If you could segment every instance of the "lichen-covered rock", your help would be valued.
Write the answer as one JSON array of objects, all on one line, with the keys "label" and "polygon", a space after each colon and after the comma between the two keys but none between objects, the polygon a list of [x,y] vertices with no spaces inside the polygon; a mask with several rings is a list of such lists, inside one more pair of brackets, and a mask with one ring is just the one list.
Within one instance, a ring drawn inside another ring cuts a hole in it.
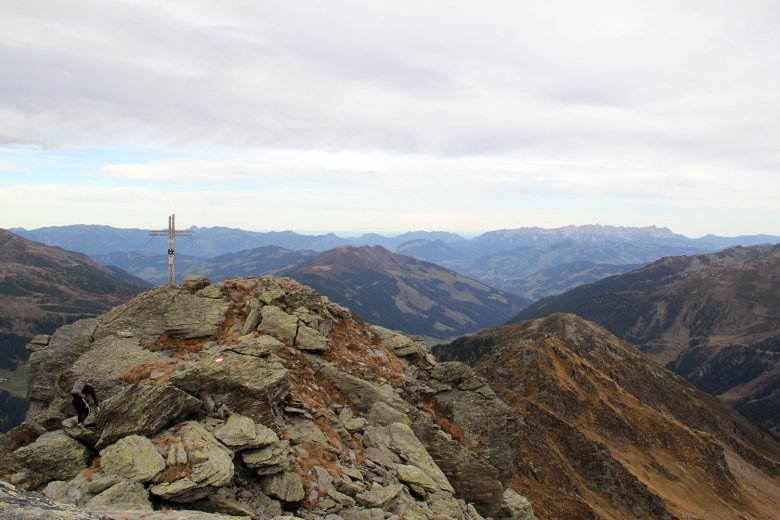
[{"label": "lichen-covered rock", "polygon": [[282,440],[262,448],[242,451],[241,454],[242,459],[247,466],[253,469],[260,475],[268,475],[282,472],[288,469],[289,465],[288,457],[290,452],[290,443],[286,440]]},{"label": "lichen-covered rock", "polygon": [[175,338],[189,339],[206,337],[216,335],[224,320],[229,307],[227,303],[217,299],[201,297],[193,294],[182,293],[177,298],[175,304],[170,306],[165,313],[165,334]]},{"label": "lichen-covered rock", "polygon": [[257,337],[247,336],[242,337],[239,344],[230,346],[227,350],[240,354],[258,357],[265,357],[282,349],[285,345],[274,337],[267,335],[262,335]]},{"label": "lichen-covered rock", "polygon": [[288,346],[293,346],[297,332],[299,317],[288,314],[278,307],[271,305],[267,305],[261,309],[261,321],[257,329],[261,332],[272,336],[281,341]]},{"label": "lichen-covered rock", "polygon": [[153,486],[149,489],[150,493],[166,500],[172,500],[199,487],[197,483],[194,482],[189,478],[185,476],[172,482],[164,482]]},{"label": "lichen-covered rock", "polygon": [[170,383],[186,392],[199,395],[207,393],[216,401],[228,407],[231,411],[255,417],[266,415],[270,417],[273,405],[285,397],[289,390],[288,371],[277,357],[271,356],[263,358],[226,351],[221,356],[223,362],[218,364],[212,359],[205,359],[195,363],[187,369],[177,373],[171,378]]},{"label": "lichen-covered rock", "polygon": [[391,407],[404,413],[411,411],[411,406],[403,400],[393,388],[388,385],[379,385],[344,372],[329,363],[321,363],[318,368],[321,375],[327,379],[340,391],[348,396],[353,406],[364,413],[368,413],[376,402],[382,402]]},{"label": "lichen-covered rock", "polygon": [[207,287],[211,284],[211,281],[208,277],[200,275],[185,275],[182,282],[182,287],[187,290],[191,292],[195,292]]},{"label": "lichen-covered rock", "polygon": [[[177,468],[170,480],[164,479],[157,482],[161,484],[166,482],[171,483],[185,476],[195,483],[199,489],[226,485],[232,480],[234,473],[234,468],[232,460],[233,453],[216,439],[204,426],[197,422],[190,421],[179,425],[158,435],[157,440],[164,442],[174,438],[186,448],[186,458],[173,458],[174,464],[167,467],[172,468]],[[187,495],[187,501],[201,497],[196,495]],[[171,499],[172,494],[170,486],[166,492]],[[178,484],[182,487],[186,482]],[[179,495],[179,500],[185,500]]]},{"label": "lichen-covered rock", "polygon": [[226,445],[237,451],[245,449],[256,448],[269,445],[280,440],[274,431],[260,424],[255,423],[251,418],[237,414],[232,414],[225,423],[214,430],[214,436]]},{"label": "lichen-covered rock", "polygon": [[105,448],[100,452],[102,469],[106,472],[119,475],[126,479],[141,482],[147,482],[151,480],[166,467],[164,459],[152,442],[145,437],[137,435],[131,435],[121,439],[114,444]]},{"label": "lichen-covered rock", "polygon": [[255,423],[251,418],[237,414],[231,414],[225,423],[214,431],[214,436],[228,446],[240,446],[245,445],[253,441],[256,436]]},{"label": "lichen-covered rock", "polygon": [[418,440],[413,431],[408,425],[400,423],[395,423],[388,427],[388,431],[391,439],[391,446],[407,464],[417,467],[426,475],[442,490],[454,493],[453,489],[447,478],[428,452],[423,444]]},{"label": "lichen-covered rock", "polygon": [[97,423],[102,432],[96,448],[106,446],[127,435],[136,434],[148,437],[186,418],[202,408],[202,401],[173,386],[161,384],[144,384],[142,385],[131,385],[104,403],[101,414],[97,418]]},{"label": "lichen-covered rock", "polygon": [[17,463],[31,471],[41,484],[54,480],[70,480],[86,467],[90,457],[89,449],[63,432],[56,431],[43,434],[32,444],[20,448],[13,452],[13,457]]},{"label": "lichen-covered rock", "polygon": [[399,465],[396,469],[399,480],[406,484],[418,494],[424,496],[428,493],[436,491],[440,488],[427,474],[415,466],[409,465]]},{"label": "lichen-covered rock", "polygon": [[263,490],[267,495],[280,500],[284,502],[291,503],[299,502],[304,499],[305,495],[301,479],[296,473],[290,472],[285,472],[270,476],[264,478],[262,484]]},{"label": "lichen-covered rock", "polygon": [[404,485],[392,485],[384,486],[374,483],[371,489],[359,494],[355,497],[358,503],[366,507],[375,508],[383,508],[394,499],[399,496],[404,489]]},{"label": "lichen-covered rock", "polygon": [[530,503],[527,498],[521,495],[510,488],[507,488],[504,493],[504,516],[516,520],[536,520],[534,512]]},{"label": "lichen-covered rock", "polygon": [[223,291],[221,285],[216,284],[214,285],[210,285],[195,292],[197,296],[208,298],[217,299],[221,299],[223,296]]},{"label": "lichen-covered rock", "polygon": [[247,335],[256,329],[260,321],[261,312],[263,305],[258,299],[250,299],[246,305],[248,313],[247,312],[247,317],[242,328],[242,334]]},{"label": "lichen-covered rock", "polygon": [[301,350],[315,352],[319,352],[328,351],[331,342],[318,331],[306,325],[300,324],[299,323],[296,338],[295,336],[294,346]]},{"label": "lichen-covered rock", "polygon": [[131,480],[127,480],[119,483],[107,489],[94,497],[86,504],[86,508],[93,511],[112,510],[131,510],[152,511],[152,505],[149,499],[149,495],[143,484]]},{"label": "lichen-covered rock", "polygon": [[373,325],[369,328],[380,340],[385,346],[390,348],[396,356],[403,357],[415,355],[422,357],[431,354],[431,348],[423,339],[416,337],[411,337],[405,334],[378,326]]}]

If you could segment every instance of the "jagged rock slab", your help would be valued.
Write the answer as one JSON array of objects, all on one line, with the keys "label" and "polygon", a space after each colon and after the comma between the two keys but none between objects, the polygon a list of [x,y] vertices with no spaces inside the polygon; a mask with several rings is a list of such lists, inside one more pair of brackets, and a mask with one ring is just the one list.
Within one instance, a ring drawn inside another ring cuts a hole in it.
[{"label": "jagged rock slab", "polygon": [[127,387],[109,400],[105,402],[101,413],[97,419],[97,424],[102,432],[96,448],[106,446],[127,435],[136,434],[148,437],[188,417],[202,408],[202,401],[173,386],[151,383]]},{"label": "jagged rock slab", "polygon": [[268,475],[282,472],[288,469],[289,465],[290,442],[283,439],[263,448],[252,450],[246,450],[241,452],[242,459],[246,465],[254,470],[261,475]]},{"label": "jagged rock slab", "polygon": [[429,420],[425,420],[421,418],[413,422],[413,428],[418,438],[426,447],[428,452],[443,472],[447,476],[457,495],[474,504],[479,512],[486,516],[496,517],[502,507],[504,489],[501,482],[498,470],[477,453],[469,449],[443,431]]},{"label": "jagged rock slab", "polygon": [[114,444],[100,451],[101,461],[101,468],[107,473],[113,473],[121,476],[126,479],[141,482],[151,481],[156,475],[165,469],[166,463],[159,451],[151,441],[145,437],[138,435],[131,435],[121,439]]},{"label": "jagged rock slab", "polygon": [[280,440],[274,431],[260,424],[255,423],[251,418],[237,414],[232,414],[225,423],[214,430],[214,436],[224,444],[236,451],[270,445]]},{"label": "jagged rock slab", "polygon": [[129,481],[123,481],[107,489],[94,497],[86,504],[86,508],[91,511],[114,510],[143,510],[152,511],[152,505],[149,499],[149,494],[141,482]]},{"label": "jagged rock slab", "polygon": [[385,346],[391,349],[396,356],[403,357],[415,355],[422,357],[431,354],[431,348],[423,339],[416,337],[411,337],[405,334],[378,326],[372,325],[370,329],[380,340]]},{"label": "jagged rock slab", "polygon": [[59,328],[51,337],[46,347],[36,349],[30,354],[29,366],[30,372],[29,377],[30,385],[28,397],[31,402],[31,413],[38,410],[64,394],[69,396],[68,390],[57,384],[60,377],[81,355],[90,350],[92,343],[92,336],[99,323],[99,319],[85,319]]},{"label": "jagged rock slab", "polygon": [[70,480],[86,467],[90,457],[89,449],[63,432],[56,431],[43,434],[32,444],[17,449],[13,454],[14,459],[25,468],[29,469],[41,484],[54,480]]},{"label": "jagged rock slab", "polygon": [[376,402],[382,402],[395,409],[404,412],[411,410],[411,406],[406,403],[390,385],[379,385],[354,376],[338,369],[329,363],[322,363],[319,367],[319,372],[339,390],[348,396],[352,404],[363,413],[368,413]]},{"label": "jagged rock slab", "polygon": [[278,499],[284,502],[291,503],[299,502],[305,498],[305,492],[300,478],[297,474],[290,472],[285,472],[265,477],[262,484],[263,490],[268,496]]},{"label": "jagged rock slab", "polygon": [[270,305],[267,305],[261,309],[261,320],[257,330],[274,337],[288,346],[293,346],[297,332],[299,319],[297,316],[290,315],[278,307]]},{"label": "jagged rock slab", "polygon": [[237,354],[229,351],[222,354],[223,361],[220,365],[212,359],[206,359],[195,364],[187,370],[176,373],[170,380],[171,384],[189,393],[199,395],[206,393],[219,403],[227,406],[231,411],[251,416],[270,414],[271,406],[286,396],[289,389],[288,371],[277,357],[271,356],[261,358]]},{"label": "jagged rock slab", "polygon": [[[234,473],[234,468],[232,460],[233,453],[216,439],[204,426],[197,422],[190,421],[179,425],[158,435],[157,439],[162,442],[174,438],[186,447],[186,459],[173,458],[174,465],[168,465],[168,468],[179,467],[182,471],[176,472],[176,478],[171,483],[182,477],[177,473],[186,472],[184,476],[196,484],[198,490],[226,485],[232,480]],[[190,489],[174,498],[169,486],[166,492],[169,499],[179,501],[190,501],[200,499],[203,495],[199,493],[191,493]],[[184,487],[186,481],[178,485]]]},{"label": "jagged rock slab", "polygon": [[227,350],[240,354],[259,357],[265,357],[282,349],[285,345],[274,337],[267,335],[262,335],[258,337],[247,336],[241,337],[241,342],[236,345],[229,346]]}]

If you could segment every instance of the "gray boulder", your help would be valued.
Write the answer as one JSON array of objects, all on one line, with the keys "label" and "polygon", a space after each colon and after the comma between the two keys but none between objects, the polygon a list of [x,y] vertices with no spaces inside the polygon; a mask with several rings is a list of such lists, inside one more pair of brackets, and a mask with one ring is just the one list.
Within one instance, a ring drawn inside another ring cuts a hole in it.
[{"label": "gray boulder", "polygon": [[257,329],[261,332],[272,336],[279,340],[288,346],[293,346],[297,332],[299,318],[285,312],[279,307],[269,305],[262,308],[261,313],[261,321]]},{"label": "gray boulder", "polygon": [[276,356],[261,357],[237,354],[226,350],[221,356],[224,360],[220,365],[212,359],[204,359],[191,365],[188,369],[175,373],[170,380],[171,384],[188,393],[200,395],[207,393],[216,401],[226,406],[232,411],[257,418],[265,416],[272,419],[272,406],[283,399],[288,393],[290,383],[287,370]]},{"label": "gray boulder", "polygon": [[97,425],[102,431],[97,447],[104,447],[127,435],[136,434],[148,437],[190,416],[202,408],[202,401],[173,386],[151,383],[127,387],[118,394],[104,403],[102,411],[97,418]]},{"label": "gray boulder", "polygon": [[149,499],[149,495],[143,484],[135,481],[127,480],[119,483],[107,489],[94,497],[86,504],[86,508],[91,511],[120,510],[152,511],[152,505]]},{"label": "gray boulder", "polygon": [[374,325],[369,328],[386,347],[390,348],[396,356],[400,357],[413,356],[425,357],[427,354],[431,354],[431,348],[424,340],[418,337],[412,337],[400,332]]},{"label": "gray boulder", "polygon": [[13,456],[16,462],[29,470],[41,484],[54,480],[69,480],[77,475],[81,471],[87,467],[90,456],[89,449],[60,430],[43,434],[32,444],[20,448],[13,452]]},{"label": "gray boulder", "polygon": [[[202,498],[209,488],[227,485],[234,477],[233,453],[223,445],[200,423],[189,421],[159,434],[155,439],[160,443],[164,443],[168,453],[165,463],[168,469],[158,480],[158,486],[154,486],[151,491],[172,501],[188,502]],[[194,488],[190,483],[195,484]]]},{"label": "gray boulder", "polygon": [[288,503],[300,502],[305,496],[305,492],[300,477],[295,473],[287,472],[265,477],[262,483],[263,491],[269,496]]},{"label": "gray boulder", "polygon": [[137,435],[131,435],[119,440],[114,444],[100,451],[101,461],[101,468],[107,473],[114,473],[126,479],[141,482],[149,482],[166,467],[165,461],[159,451],[148,438]]},{"label": "gray boulder", "polygon": [[289,466],[290,443],[286,439],[259,449],[241,451],[242,459],[246,465],[260,475],[268,475],[283,472],[287,470]]},{"label": "gray boulder", "polygon": [[226,445],[236,451],[270,445],[279,440],[278,437],[274,431],[262,425],[255,423],[251,418],[237,414],[232,414],[225,423],[214,430],[214,436]]}]

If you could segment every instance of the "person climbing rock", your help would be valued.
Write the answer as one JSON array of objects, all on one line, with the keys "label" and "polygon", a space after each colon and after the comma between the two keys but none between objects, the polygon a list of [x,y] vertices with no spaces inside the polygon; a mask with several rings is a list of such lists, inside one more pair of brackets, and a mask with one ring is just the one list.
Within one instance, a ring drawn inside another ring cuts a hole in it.
[{"label": "person climbing rock", "polygon": [[90,378],[85,381],[77,380],[71,391],[72,397],[72,402],[77,414],[77,425],[83,428],[86,419],[90,412],[90,408],[87,400],[87,396],[91,398],[96,408],[96,412],[99,413],[100,409],[94,386],[94,380]]}]

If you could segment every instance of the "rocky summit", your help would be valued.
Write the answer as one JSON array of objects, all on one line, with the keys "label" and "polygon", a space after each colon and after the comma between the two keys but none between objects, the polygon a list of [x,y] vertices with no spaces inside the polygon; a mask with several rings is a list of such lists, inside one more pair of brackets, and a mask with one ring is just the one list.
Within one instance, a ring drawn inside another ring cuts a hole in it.
[{"label": "rocky summit", "polygon": [[[226,518],[263,519],[290,517],[327,520],[536,518],[512,467],[513,436],[522,420],[469,366],[459,362],[438,363],[422,339],[365,323],[310,288],[281,277],[230,279],[216,285],[201,277],[190,277],[180,286],[152,289],[101,316],[70,324],[30,345],[30,409],[24,422],[0,438],[0,469],[6,480],[0,487],[2,514],[19,519],[145,519],[164,520]],[[93,377],[102,410],[89,416],[84,427],[76,427],[69,393],[75,381]]]}]

